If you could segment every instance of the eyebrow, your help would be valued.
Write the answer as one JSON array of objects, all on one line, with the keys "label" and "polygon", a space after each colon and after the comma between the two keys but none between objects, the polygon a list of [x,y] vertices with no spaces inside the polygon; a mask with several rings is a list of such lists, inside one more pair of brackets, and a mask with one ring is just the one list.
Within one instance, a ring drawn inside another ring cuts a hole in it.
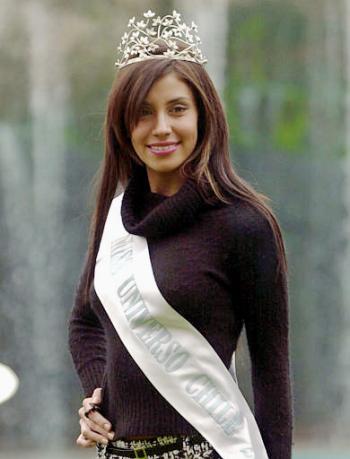
[{"label": "eyebrow", "polygon": [[[184,96],[180,97],[178,97],[170,100],[167,102],[167,106],[168,105],[178,102],[181,102],[186,101],[184,102],[189,102],[192,100],[188,97]],[[144,101],[142,105],[148,106],[152,106],[152,104],[146,101]]]}]

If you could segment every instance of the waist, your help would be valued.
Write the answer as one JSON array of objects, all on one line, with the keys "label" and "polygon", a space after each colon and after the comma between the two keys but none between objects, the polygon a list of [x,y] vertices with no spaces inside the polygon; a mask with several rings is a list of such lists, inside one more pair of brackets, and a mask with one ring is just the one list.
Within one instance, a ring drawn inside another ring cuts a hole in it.
[{"label": "waist", "polygon": [[130,449],[141,446],[142,447],[149,448],[160,445],[172,445],[176,443],[185,441],[194,443],[195,442],[208,442],[205,438],[199,434],[179,434],[175,435],[161,435],[157,436],[153,435],[137,436],[130,436],[118,438],[109,442],[107,446],[111,446],[123,448]]},{"label": "waist", "polygon": [[141,438],[121,438],[111,441],[105,446],[97,444],[99,452],[104,452],[105,456],[99,456],[107,458],[114,455],[124,458],[132,458],[145,457],[164,454],[167,457],[166,453],[172,452],[176,454],[183,452],[190,456],[200,453],[205,453],[209,457],[213,457],[210,454],[215,452],[212,446],[204,437],[198,434],[192,435],[177,435],[155,436],[145,436]]}]

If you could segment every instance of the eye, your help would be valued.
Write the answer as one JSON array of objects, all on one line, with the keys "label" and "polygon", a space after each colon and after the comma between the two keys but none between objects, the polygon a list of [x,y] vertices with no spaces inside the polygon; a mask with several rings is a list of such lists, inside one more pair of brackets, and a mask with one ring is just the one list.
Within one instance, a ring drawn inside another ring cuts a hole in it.
[{"label": "eye", "polygon": [[176,105],[172,110],[176,113],[180,113],[185,111],[186,109],[187,108],[182,105]]},{"label": "eye", "polygon": [[150,115],[152,112],[150,108],[145,107],[141,107],[140,111],[139,112],[139,117],[144,117]]},{"label": "eye", "polygon": [[185,111],[188,108],[182,105],[177,105],[172,108],[172,111],[176,113],[181,113]]}]

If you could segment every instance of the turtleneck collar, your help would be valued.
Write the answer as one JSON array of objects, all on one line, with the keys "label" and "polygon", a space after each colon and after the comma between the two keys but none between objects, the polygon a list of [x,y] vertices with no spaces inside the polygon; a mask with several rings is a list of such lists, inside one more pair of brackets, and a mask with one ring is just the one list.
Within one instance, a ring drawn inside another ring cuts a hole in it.
[{"label": "turtleneck collar", "polygon": [[125,228],[129,233],[147,237],[158,238],[170,233],[174,232],[181,227],[185,227],[191,225],[194,221],[199,213],[206,205],[205,201],[201,194],[197,185],[193,179],[187,179],[181,187],[174,195],[166,196],[151,191],[145,167],[136,168],[125,189],[122,201],[121,214],[123,223]]}]

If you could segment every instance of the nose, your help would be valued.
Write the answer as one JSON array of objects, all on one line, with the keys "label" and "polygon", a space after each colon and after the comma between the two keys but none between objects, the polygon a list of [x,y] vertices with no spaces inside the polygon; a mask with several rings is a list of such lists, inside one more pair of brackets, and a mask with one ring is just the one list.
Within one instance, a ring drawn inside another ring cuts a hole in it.
[{"label": "nose", "polygon": [[169,135],[171,132],[171,128],[170,121],[166,113],[158,113],[155,119],[155,122],[153,130],[153,135],[160,137]]}]

